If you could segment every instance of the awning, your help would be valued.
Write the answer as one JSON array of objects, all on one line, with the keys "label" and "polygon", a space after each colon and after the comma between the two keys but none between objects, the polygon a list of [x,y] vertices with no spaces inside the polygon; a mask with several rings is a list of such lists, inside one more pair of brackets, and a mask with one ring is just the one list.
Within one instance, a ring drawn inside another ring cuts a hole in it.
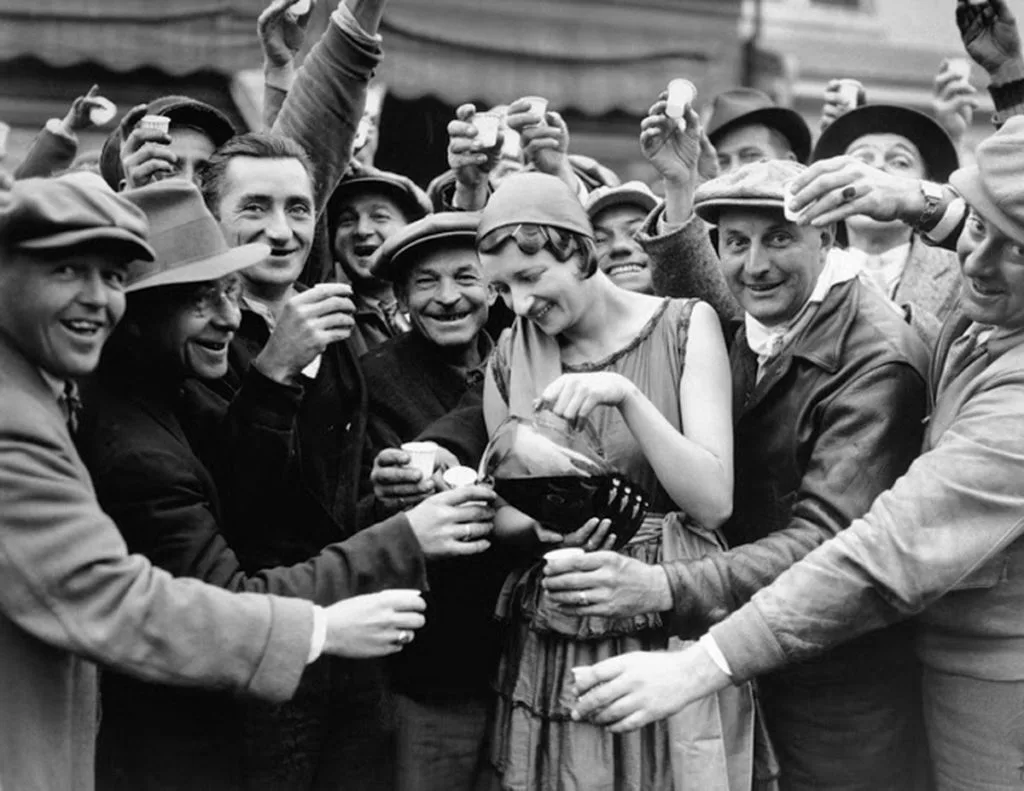
[{"label": "awning", "polygon": [[591,116],[619,110],[642,116],[672,76],[687,75],[710,93],[734,81],[740,0],[709,3],[681,0],[673,4],[632,2],[553,2],[549,0],[430,0],[391,0],[384,22],[386,58],[378,74],[394,95],[407,100],[432,95],[453,106],[473,99],[495,104],[532,94],[545,95],[555,108],[573,108]]},{"label": "awning", "polygon": [[33,56],[52,66],[63,67],[85,62],[95,62],[115,71],[126,71],[149,66],[175,76],[206,70],[227,74],[246,68],[260,66],[261,54],[255,31],[255,20],[266,4],[263,0],[173,0],[167,3],[148,0],[5,0],[0,6],[0,56],[6,60],[24,56]]}]

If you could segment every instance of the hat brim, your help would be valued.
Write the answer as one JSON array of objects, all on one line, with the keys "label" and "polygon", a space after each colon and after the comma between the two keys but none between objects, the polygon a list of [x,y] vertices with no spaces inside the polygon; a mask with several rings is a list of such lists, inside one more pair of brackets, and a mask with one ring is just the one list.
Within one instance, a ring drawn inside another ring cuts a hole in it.
[{"label": "hat brim", "polygon": [[656,197],[637,190],[622,190],[601,196],[586,206],[587,215],[593,220],[599,213],[612,206],[636,206],[648,214],[660,204]]},{"label": "hat brim", "polygon": [[385,259],[377,259],[371,271],[374,276],[390,282],[398,280],[413,264],[415,260],[413,255],[418,249],[428,245],[433,246],[440,244],[454,248],[461,247],[475,249],[476,241],[476,234],[475,229],[453,229],[448,231],[443,231],[429,236],[411,240]]},{"label": "hat brim", "polygon": [[939,124],[927,115],[907,107],[878,104],[859,107],[842,115],[826,128],[816,144],[812,156],[814,162],[844,154],[852,143],[862,136],[870,134],[898,134],[908,139],[916,146],[922,157],[928,179],[939,182],[946,182],[959,165],[959,157],[955,145]]},{"label": "hat brim", "polygon": [[723,197],[708,199],[695,206],[694,211],[700,218],[714,225],[718,224],[720,213],[726,209],[737,209],[752,208],[776,211],[780,214],[784,214],[784,205],[781,200],[770,198],[739,198]]},{"label": "hat brim", "polygon": [[736,117],[709,133],[709,140],[716,146],[721,137],[728,132],[742,126],[760,124],[777,131],[787,139],[798,162],[806,164],[811,153],[811,131],[803,118],[797,111],[784,107],[764,107]]},{"label": "hat brim", "polygon": [[214,280],[255,265],[266,259],[270,253],[270,247],[262,243],[252,243],[229,249],[224,252],[175,267],[141,279],[127,286],[124,290],[129,293],[157,287],[204,282]]},{"label": "hat brim", "polygon": [[133,256],[131,260],[155,261],[156,256],[155,251],[135,234],[121,228],[105,226],[67,231],[40,238],[32,239],[17,243],[17,248],[31,250],[49,250],[66,249],[93,242],[108,241],[118,243],[130,250]]},{"label": "hat brim", "polygon": [[1024,225],[1016,222],[1005,213],[992,198],[985,188],[980,175],[980,169],[975,165],[956,170],[950,177],[949,182],[961,195],[964,199],[986,222],[990,223],[1019,244],[1024,244]]}]

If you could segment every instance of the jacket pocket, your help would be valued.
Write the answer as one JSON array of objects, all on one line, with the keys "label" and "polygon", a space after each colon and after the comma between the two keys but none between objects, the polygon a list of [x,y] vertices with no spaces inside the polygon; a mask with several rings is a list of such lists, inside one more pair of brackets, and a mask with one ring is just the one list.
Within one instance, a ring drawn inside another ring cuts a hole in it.
[{"label": "jacket pocket", "polygon": [[949,590],[954,591],[988,589],[994,587],[1007,578],[1007,569],[1009,562],[1009,558],[1006,552],[993,557],[963,578]]}]

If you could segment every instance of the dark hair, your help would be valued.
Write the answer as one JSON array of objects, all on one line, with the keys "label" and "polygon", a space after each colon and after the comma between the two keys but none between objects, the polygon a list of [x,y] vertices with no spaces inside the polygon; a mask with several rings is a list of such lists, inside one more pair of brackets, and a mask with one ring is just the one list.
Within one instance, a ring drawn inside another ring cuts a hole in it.
[{"label": "dark hair", "polygon": [[238,157],[250,157],[260,159],[293,159],[298,160],[306,172],[315,191],[316,181],[313,165],[305,149],[293,139],[283,135],[261,132],[252,132],[233,137],[217,150],[199,171],[200,187],[207,206],[213,214],[217,217],[217,206],[223,190],[226,171],[231,160]]},{"label": "dark hair", "polygon": [[495,251],[511,239],[525,255],[533,255],[546,248],[556,260],[563,263],[569,261],[576,253],[582,257],[579,266],[580,273],[584,280],[594,275],[598,267],[598,255],[595,242],[591,237],[548,225],[522,223],[522,224],[502,226],[491,231],[478,241],[477,250],[481,253],[490,253]]}]

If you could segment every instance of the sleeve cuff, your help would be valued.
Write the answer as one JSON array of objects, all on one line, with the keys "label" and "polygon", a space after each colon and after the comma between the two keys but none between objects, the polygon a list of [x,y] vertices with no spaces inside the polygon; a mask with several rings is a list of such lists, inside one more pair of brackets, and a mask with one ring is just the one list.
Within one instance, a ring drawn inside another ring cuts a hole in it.
[{"label": "sleeve cuff", "polygon": [[749,603],[724,621],[712,627],[708,634],[712,637],[735,681],[741,682],[777,669],[788,663],[786,655],[767,622],[754,603]]},{"label": "sleeve cuff", "polygon": [[322,654],[326,643],[327,631],[327,617],[325,609],[320,606],[313,606],[313,625],[310,643],[310,647],[306,665],[310,664],[317,660]]},{"label": "sleeve cuff", "polygon": [[940,243],[949,236],[965,217],[967,210],[966,202],[962,198],[958,197],[949,203],[936,225],[921,234],[926,240],[935,244]]},{"label": "sleeve cuff", "polygon": [[347,6],[346,0],[339,0],[338,6],[332,15],[332,21],[344,32],[348,34],[358,41],[371,45],[379,45],[383,40],[381,34],[371,35],[363,28]]},{"label": "sleeve cuff", "polygon": [[63,126],[61,119],[55,118],[49,118],[45,124],[44,129],[51,134],[77,145],[78,140],[77,135],[72,132],[68,132]]}]

